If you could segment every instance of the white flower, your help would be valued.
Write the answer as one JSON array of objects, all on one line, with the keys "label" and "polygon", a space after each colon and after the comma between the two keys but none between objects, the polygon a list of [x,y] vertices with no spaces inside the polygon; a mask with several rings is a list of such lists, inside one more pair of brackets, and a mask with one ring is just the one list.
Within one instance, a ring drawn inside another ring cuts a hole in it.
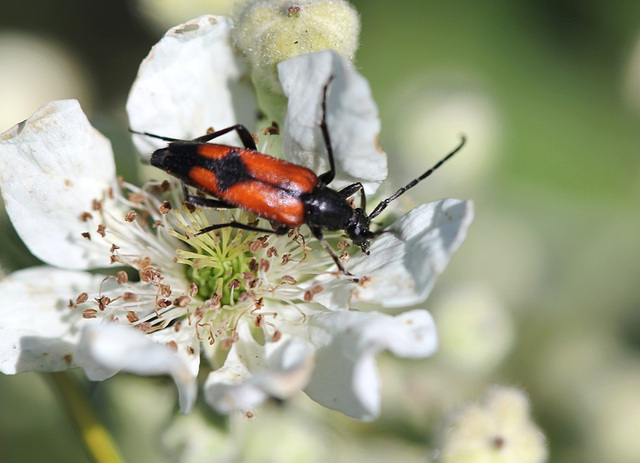
[{"label": "white flower", "polygon": [[[283,237],[229,229],[198,236],[194,233],[212,223],[256,220],[245,212],[181,208],[181,190],[174,181],[152,182],[140,188],[116,180],[110,144],[91,127],[76,101],[57,101],[45,105],[29,119],[0,136],[0,187],[12,222],[29,249],[49,266],[15,272],[0,283],[0,367],[7,375],[27,370],[54,371],[81,366],[92,380],[103,380],[122,370],[142,375],[168,374],[176,381],[183,413],[193,407],[199,368],[212,368],[204,385],[204,397],[218,412],[249,411],[272,396],[282,400],[303,389],[319,403],[359,419],[372,419],[379,413],[380,397],[375,355],[385,349],[401,357],[420,358],[434,353],[438,341],[430,314],[422,309],[391,316],[370,309],[418,304],[425,299],[435,279],[464,238],[472,216],[471,203],[450,199],[420,206],[399,219],[390,230],[373,241],[370,256],[355,253],[345,265],[362,279],[359,285],[337,273],[331,257],[315,244],[305,228]],[[253,127],[256,111],[242,65],[229,46],[229,22],[209,15],[170,30],[143,63],[127,104],[132,128],[177,138],[194,138],[211,127],[222,128],[242,121]],[[278,68],[290,107],[282,132],[284,153],[293,162],[310,165],[319,173],[328,167],[319,125],[323,87],[330,75],[334,76],[327,99],[327,123],[333,139],[338,171],[335,188],[358,180],[372,193],[386,176],[386,158],[376,144],[379,121],[367,82],[343,59],[333,52],[323,52],[284,61]],[[163,142],[135,135],[136,146],[147,156]],[[108,277],[86,271],[114,266]],[[335,247],[340,234],[328,234]]]},{"label": "white flower", "polygon": [[443,463],[542,463],[547,461],[547,450],[544,436],[533,422],[530,415],[528,399],[523,392],[515,388],[495,386],[490,390],[479,404],[470,404],[462,408],[451,416],[444,433],[437,461]]}]

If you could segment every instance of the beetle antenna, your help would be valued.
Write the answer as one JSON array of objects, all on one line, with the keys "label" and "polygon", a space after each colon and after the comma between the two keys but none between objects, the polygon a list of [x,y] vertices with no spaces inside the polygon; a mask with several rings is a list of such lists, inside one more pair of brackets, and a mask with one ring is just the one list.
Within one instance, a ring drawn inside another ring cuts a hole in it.
[{"label": "beetle antenna", "polygon": [[130,128],[129,127],[128,131],[133,134],[141,135],[146,136],[153,138],[159,139],[164,141],[171,142],[184,141],[184,140],[168,137],[158,135],[153,133],[137,131]]},{"label": "beetle antenna", "polygon": [[452,157],[458,152],[459,152],[466,142],[466,137],[462,135],[460,144],[452,151],[439,161],[431,168],[423,174],[395,192],[394,194],[379,203],[368,217],[372,219],[376,217],[385,209],[386,209],[390,202],[396,199],[410,189],[430,175]]}]

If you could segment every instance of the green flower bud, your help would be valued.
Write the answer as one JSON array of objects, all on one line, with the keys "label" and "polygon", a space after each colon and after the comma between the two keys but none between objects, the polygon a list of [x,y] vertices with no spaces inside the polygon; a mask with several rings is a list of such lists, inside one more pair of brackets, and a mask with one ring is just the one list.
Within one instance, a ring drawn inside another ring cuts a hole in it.
[{"label": "green flower bud", "polygon": [[301,55],[328,49],[337,51],[348,59],[353,60],[356,49],[360,27],[358,13],[344,0],[254,0],[241,4],[232,15],[234,22],[233,39],[237,47],[247,58],[252,69],[252,77],[257,86],[282,96],[282,90],[278,79],[277,64],[287,59]]}]

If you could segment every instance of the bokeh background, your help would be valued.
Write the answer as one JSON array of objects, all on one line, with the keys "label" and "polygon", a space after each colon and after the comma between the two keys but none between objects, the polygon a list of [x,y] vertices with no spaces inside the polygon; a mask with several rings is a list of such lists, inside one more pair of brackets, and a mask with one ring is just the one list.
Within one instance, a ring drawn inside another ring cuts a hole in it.
[{"label": "bokeh background", "polygon": [[[330,454],[333,461],[424,461],[437,444],[445,416],[461,404],[479,398],[492,384],[515,385],[529,394],[534,419],[547,435],[551,462],[640,462],[640,103],[640,2],[488,0],[484,2],[353,0],[363,22],[357,65],[370,83],[382,117],[382,144],[390,156],[389,190],[399,187],[451,149],[463,132],[470,139],[463,152],[436,175],[413,190],[402,206],[448,197],[473,198],[477,215],[467,240],[425,304],[438,321],[443,346],[435,358],[409,362],[382,355],[379,362],[383,379],[383,416],[374,423],[358,423],[316,406],[303,395],[288,405],[266,405],[254,420],[231,419],[232,441],[225,437],[227,422],[206,413],[174,422],[175,391],[169,380],[121,376],[89,387],[92,400],[129,461],[174,461],[185,442],[210,456],[210,461],[323,461]],[[112,140],[120,174],[135,181],[138,165],[128,137],[124,102],[140,62],[169,26],[203,13],[225,13],[229,2],[150,0],[128,1],[28,0],[3,3],[0,26],[0,132],[26,118],[47,100],[77,97],[95,126]],[[46,375],[26,374],[13,377],[0,376],[0,462],[88,461],[72,424]],[[0,264],[3,274],[39,263],[24,248],[3,211],[0,215]]]}]

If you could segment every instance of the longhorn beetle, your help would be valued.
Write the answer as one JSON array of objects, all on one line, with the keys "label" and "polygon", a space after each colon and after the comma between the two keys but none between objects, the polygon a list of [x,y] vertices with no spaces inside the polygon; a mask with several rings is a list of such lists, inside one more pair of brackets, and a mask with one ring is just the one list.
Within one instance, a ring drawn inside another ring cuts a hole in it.
[{"label": "longhorn beetle", "polygon": [[[457,147],[424,173],[379,203],[370,214],[366,214],[366,198],[362,184],[358,181],[337,191],[329,187],[335,176],[336,171],[333,151],[326,121],[326,100],[329,81],[323,88],[322,113],[320,126],[327,152],[330,167],[328,171],[318,176],[310,169],[258,152],[254,139],[248,129],[240,124],[219,130],[191,140],[183,140],[161,136],[146,132],[130,131],[135,134],[148,136],[169,142],[167,147],[156,150],[150,158],[150,163],[182,181],[185,198],[185,202],[204,207],[245,209],[278,225],[275,229],[266,229],[234,221],[209,226],[200,230],[197,235],[228,227],[280,235],[286,234],[290,229],[306,224],[330,255],[341,272],[350,277],[354,277],[345,268],[334,251],[324,238],[323,230],[332,231],[344,230],[353,243],[358,246],[367,254],[370,240],[383,232],[370,230],[371,221],[376,217],[393,201],[427,177],[459,151],[465,143],[464,135]],[[245,148],[241,148],[208,142],[235,130]],[[353,207],[348,198],[360,192],[360,207]],[[185,184],[211,197],[189,195]]]}]

